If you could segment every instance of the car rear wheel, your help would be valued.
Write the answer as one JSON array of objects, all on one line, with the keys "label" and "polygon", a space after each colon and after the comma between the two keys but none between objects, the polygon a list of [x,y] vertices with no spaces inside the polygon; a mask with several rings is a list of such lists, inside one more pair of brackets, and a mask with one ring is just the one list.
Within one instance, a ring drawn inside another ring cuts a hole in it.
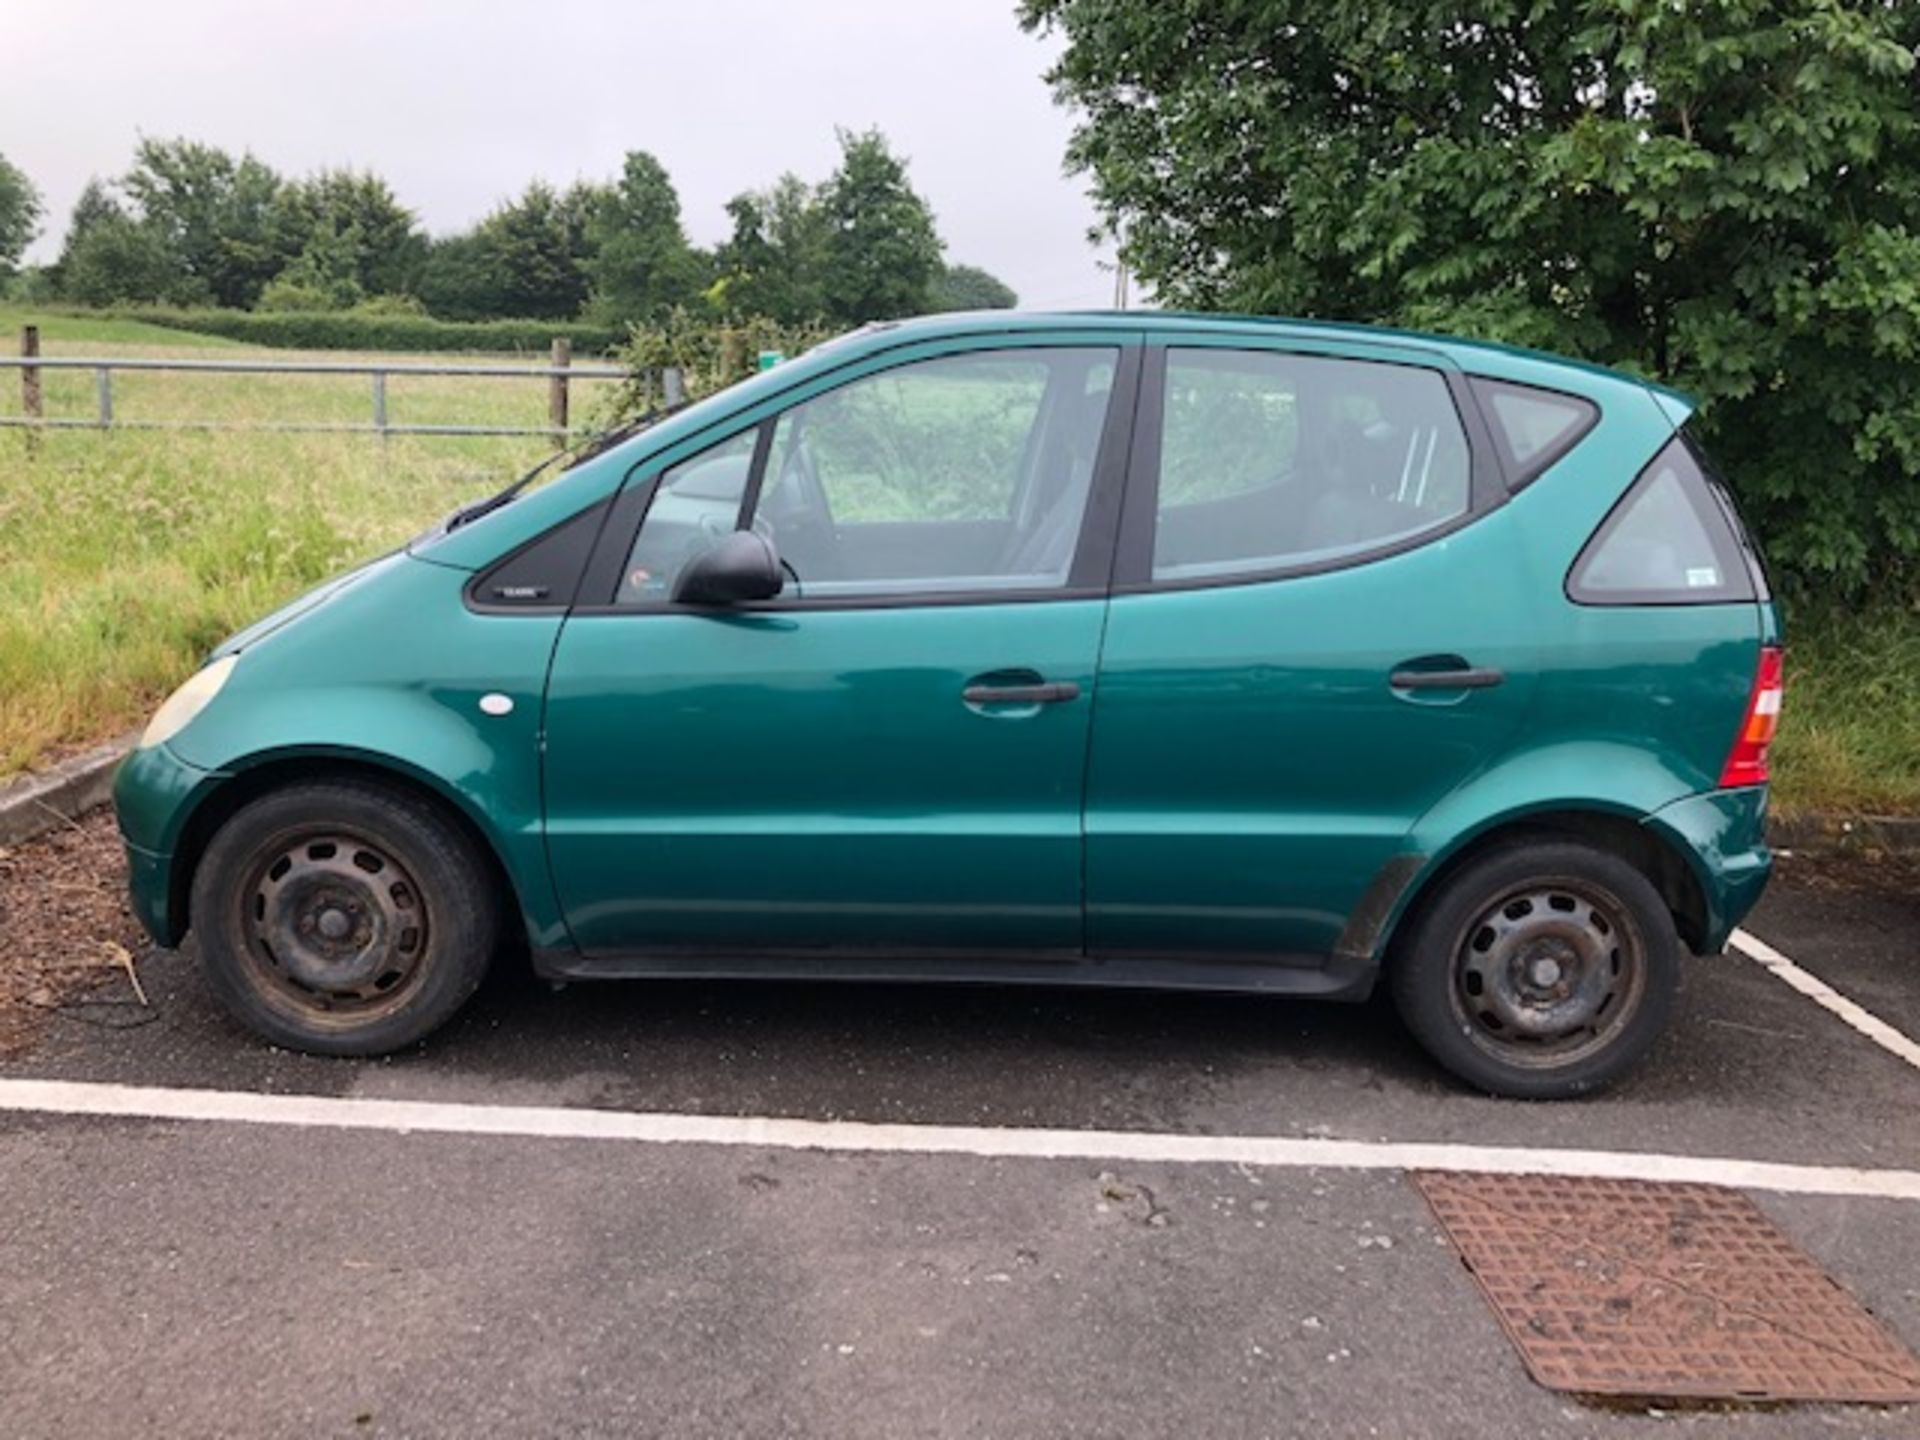
[{"label": "car rear wheel", "polygon": [[468,999],[485,974],[499,931],[486,860],[466,834],[431,805],[409,795],[364,781],[300,783],[253,800],[233,815],[213,838],[195,874],[191,906],[205,973],[216,998],[241,1022],[276,1044],[324,1055],[374,1055],[412,1044],[441,1025]]},{"label": "car rear wheel", "polygon": [[1576,842],[1545,838],[1510,842],[1468,862],[1415,908],[1388,964],[1391,991],[1403,1021],[1439,1063],[1469,1084],[1497,1095],[1531,1099],[1573,1098],[1614,1083],[1643,1058],[1669,1020],[1678,983],[1681,946],[1670,914],[1652,883],[1627,861]]}]

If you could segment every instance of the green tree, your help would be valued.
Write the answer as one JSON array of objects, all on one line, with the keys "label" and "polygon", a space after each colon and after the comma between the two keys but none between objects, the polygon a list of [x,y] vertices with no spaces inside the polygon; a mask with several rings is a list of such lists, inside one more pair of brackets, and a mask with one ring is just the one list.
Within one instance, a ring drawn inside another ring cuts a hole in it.
[{"label": "green tree", "polygon": [[1018,306],[1018,296],[1013,289],[984,269],[965,265],[949,265],[936,277],[932,285],[931,304],[936,311],[1010,309]]},{"label": "green tree", "polygon": [[627,153],[620,178],[594,205],[586,236],[592,252],[586,268],[590,278],[593,314],[608,321],[627,324],[656,318],[694,297],[705,283],[705,263],[684,236],[677,193],[667,172],[651,154],[639,151]]},{"label": "green tree", "polygon": [[599,218],[613,201],[614,190],[611,185],[582,181],[577,181],[557,197],[560,224],[568,253],[583,276],[587,276],[597,250],[596,225]]},{"label": "green tree", "polygon": [[1023,23],[1067,39],[1051,79],[1080,115],[1068,162],[1091,176],[1106,225],[1142,278],[1171,303],[1404,323],[1543,346],[1665,379],[1704,400],[1706,430],[1773,547],[1801,576],[1855,586],[1920,561],[1920,113],[1914,75],[1920,8],[1787,0],[1661,6],[1638,0],[1502,0],[1473,14],[1440,3],[1250,0],[1230,6],[1166,6],[1143,0],[1022,0]]},{"label": "green tree", "polygon": [[[104,225],[130,223],[127,214],[106,183],[96,176],[89,179],[70,213],[60,255],[52,268],[56,289],[61,298],[94,304],[75,290],[72,277],[77,273],[75,261],[87,249],[89,237]],[[86,275],[85,285],[89,289],[98,291],[105,277],[89,262],[84,262],[78,271]]]},{"label": "green tree", "polygon": [[415,285],[427,248],[413,213],[400,204],[385,181],[372,174],[343,169],[325,170],[283,187],[275,212],[276,249],[294,265],[311,252],[304,271],[313,277],[330,276],[326,287],[339,290],[347,277],[358,295],[403,294]]},{"label": "green tree", "polygon": [[884,135],[876,129],[862,133],[840,131],[841,164],[822,188],[821,203],[827,222],[824,296],[830,317],[847,325],[922,313],[929,308],[931,286],[941,269],[941,246],[929,206],[910,186],[904,161],[893,154]]},{"label": "green tree", "polygon": [[503,285],[496,249],[475,230],[430,241],[416,290],[431,315],[442,319],[466,321],[500,317],[506,313],[501,309]]},{"label": "green tree", "polygon": [[588,295],[588,278],[580,262],[579,241],[575,228],[579,219],[563,205],[561,197],[543,181],[530,184],[519,200],[496,211],[479,229],[497,280],[494,302],[498,314],[542,318],[570,318],[578,314]]},{"label": "green tree", "polygon": [[159,232],[131,217],[108,185],[96,177],[88,181],[71,212],[61,254],[53,269],[56,292],[62,299],[100,306],[124,303],[206,303],[209,297],[203,286],[182,270]]},{"label": "green tree", "polygon": [[24,173],[0,154],[0,279],[9,278],[29,243],[38,235],[38,222],[44,211],[39,192]]},{"label": "green tree", "polygon": [[96,176],[89,179],[71,211],[63,248],[69,250],[97,225],[111,220],[127,218],[124,208],[114,196],[109,186]]},{"label": "green tree", "polygon": [[143,224],[151,229],[186,274],[199,282],[216,305],[250,308],[266,283],[286,264],[275,222],[282,183],[275,172],[249,154],[236,160],[218,147],[180,139],[166,141],[143,138],[136,149],[135,164],[122,183]]},{"label": "green tree", "polygon": [[567,319],[577,316],[588,295],[588,283],[583,261],[585,210],[591,210],[590,199],[575,189],[563,197],[543,182],[535,181],[515,200],[501,205],[469,233],[439,241],[430,248],[420,279],[419,292],[432,314],[451,319],[528,318]]},{"label": "green tree", "polygon": [[767,190],[740,194],[726,205],[733,224],[732,235],[717,251],[718,290],[716,298],[723,312],[735,316],[763,316],[787,325],[803,324],[826,316],[825,280],[830,222],[817,190],[789,172]]},{"label": "green tree", "polygon": [[0,282],[0,297],[17,304],[36,306],[46,305],[60,299],[55,268],[50,266],[27,265],[18,269],[12,277]]},{"label": "green tree", "polygon": [[315,311],[348,309],[360,303],[369,294],[359,278],[367,246],[356,221],[339,230],[324,222],[312,229],[298,255],[263,288],[257,303],[262,310]]},{"label": "green tree", "polygon": [[107,183],[94,176],[88,182],[72,209],[59,258],[52,269],[58,297],[83,304],[152,303],[170,299],[203,304],[209,299],[204,289],[181,271],[159,234],[133,220]]},{"label": "green tree", "polygon": [[153,228],[138,222],[117,209],[94,217],[78,235],[70,235],[58,264],[60,297],[88,305],[170,302],[181,304],[205,304],[210,296],[195,278],[184,274],[162,236]]}]

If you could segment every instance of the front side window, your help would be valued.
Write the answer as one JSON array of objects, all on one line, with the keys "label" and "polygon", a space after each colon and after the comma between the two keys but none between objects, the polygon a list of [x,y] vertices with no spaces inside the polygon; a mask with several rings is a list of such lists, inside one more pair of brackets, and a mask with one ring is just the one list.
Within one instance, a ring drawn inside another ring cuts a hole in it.
[{"label": "front side window", "polygon": [[788,578],[782,599],[819,599],[1062,588],[1066,585],[1090,488],[1118,356],[1112,348],[1044,348],[974,353],[913,363],[854,381],[807,401],[664,474],[637,537],[621,597],[630,603],[666,599],[681,565],[742,522],[773,540]]},{"label": "front side window", "polygon": [[1446,383],[1437,372],[1411,366],[1268,352],[1174,349],[1168,355],[1163,401],[1158,503],[1152,567],[1154,580],[1200,579],[1332,562],[1418,535],[1458,519],[1470,506],[1470,458],[1466,438]]},{"label": "front side window", "polygon": [[725,440],[665,471],[657,483],[644,522],[628,560],[622,583],[621,600],[631,603],[667,599],[681,569],[718,539],[736,528],[759,432],[757,427]]}]

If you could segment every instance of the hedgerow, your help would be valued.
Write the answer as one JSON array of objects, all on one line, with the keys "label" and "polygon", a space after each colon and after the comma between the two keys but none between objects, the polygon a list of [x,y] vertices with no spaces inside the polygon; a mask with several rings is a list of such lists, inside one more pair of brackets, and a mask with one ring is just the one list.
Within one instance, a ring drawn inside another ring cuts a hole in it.
[{"label": "hedgerow", "polygon": [[546,353],[553,338],[568,338],[575,354],[602,355],[614,350],[626,337],[617,327],[566,321],[523,319],[458,322],[417,315],[360,311],[246,311],[210,308],[135,307],[126,309],[77,311],[71,313],[141,321],[166,328],[219,336],[271,348],[379,351],[460,351]]}]

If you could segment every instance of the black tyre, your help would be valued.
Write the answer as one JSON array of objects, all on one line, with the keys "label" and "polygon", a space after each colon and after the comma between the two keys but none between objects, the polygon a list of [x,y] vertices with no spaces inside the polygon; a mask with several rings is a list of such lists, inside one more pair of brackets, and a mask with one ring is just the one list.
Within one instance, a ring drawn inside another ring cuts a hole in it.
[{"label": "black tyre", "polygon": [[449,1019],[472,994],[486,972],[498,936],[498,916],[486,856],[435,808],[407,794],[366,781],[297,783],[250,802],[229,819],[209,844],[194,877],[191,911],[207,980],[218,999],[238,1020],[274,1043],[312,1053],[361,1056],[386,1053],[417,1041]]},{"label": "black tyre", "polygon": [[1509,842],[1469,861],[1420,902],[1404,927],[1389,960],[1389,985],[1401,1018],[1434,1059],[1465,1082],[1495,1095],[1527,1099],[1563,1099],[1592,1093],[1616,1081],[1643,1058],[1670,1019],[1678,983],[1681,947],[1671,915],[1652,883],[1628,861],[1573,841],[1545,838]]}]

